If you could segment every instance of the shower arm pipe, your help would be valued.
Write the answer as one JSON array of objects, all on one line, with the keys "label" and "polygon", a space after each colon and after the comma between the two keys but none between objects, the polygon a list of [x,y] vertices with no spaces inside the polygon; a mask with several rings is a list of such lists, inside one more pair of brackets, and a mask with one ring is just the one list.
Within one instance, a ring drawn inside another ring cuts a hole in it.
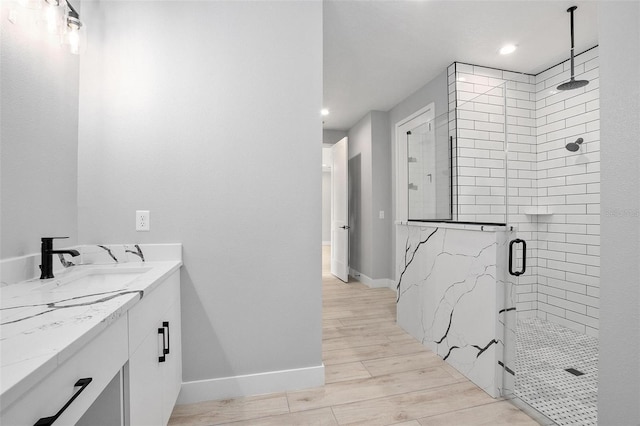
[{"label": "shower arm pipe", "polygon": [[570,12],[570,20],[571,42],[571,53],[570,57],[571,73],[571,80],[575,80],[574,71],[574,12],[577,8],[577,6],[572,6],[566,11]]}]

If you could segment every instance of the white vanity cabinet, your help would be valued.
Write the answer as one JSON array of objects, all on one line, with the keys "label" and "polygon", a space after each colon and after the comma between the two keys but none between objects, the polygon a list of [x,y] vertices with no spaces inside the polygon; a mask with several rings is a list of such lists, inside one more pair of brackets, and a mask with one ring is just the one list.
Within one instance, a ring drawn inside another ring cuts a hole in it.
[{"label": "white vanity cabinet", "polygon": [[[2,412],[0,423],[4,425],[35,425],[39,420],[55,416],[77,392],[77,396],[60,415],[55,421],[54,425],[75,425],[127,361],[127,316],[123,316],[110,325],[88,344],[79,350],[69,359],[65,361],[43,380],[38,383]],[[92,379],[83,390],[81,386],[74,386],[79,379]]]},{"label": "white vanity cabinet", "polygon": [[129,380],[128,393],[128,413],[131,426],[166,425],[168,421],[178,395],[182,381],[181,342],[179,270],[173,274],[152,293],[137,304],[129,313],[129,353],[128,376]]},{"label": "white vanity cabinet", "polygon": [[[180,390],[182,378],[180,293],[180,263],[176,261],[157,261],[134,266],[119,265],[79,269],[75,276],[58,286],[45,287],[38,281],[28,282],[17,287],[5,288],[0,299],[3,317],[1,355],[0,426],[40,425],[159,426],[167,424]],[[93,280],[112,283],[114,287],[86,288],[82,279],[100,274],[111,278]]]}]

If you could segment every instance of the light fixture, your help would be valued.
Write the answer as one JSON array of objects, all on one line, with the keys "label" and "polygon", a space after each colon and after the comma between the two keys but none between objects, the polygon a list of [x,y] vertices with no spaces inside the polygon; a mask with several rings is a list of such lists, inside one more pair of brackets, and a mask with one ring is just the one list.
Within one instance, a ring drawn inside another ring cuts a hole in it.
[{"label": "light fixture", "polygon": [[83,53],[86,48],[86,31],[85,27],[79,18],[79,14],[77,12],[69,2],[68,0],[65,0],[68,10],[66,18],[66,25],[64,39],[64,43],[68,45],[71,53],[77,55]]},{"label": "light fixture", "polygon": [[513,53],[516,50],[517,46],[513,44],[509,44],[505,45],[499,49],[499,53],[502,55],[505,55]]},{"label": "light fixture", "polygon": [[69,0],[17,0],[17,4],[22,8],[9,9],[8,20],[12,23],[22,26],[34,39],[46,35],[49,42],[57,46],[61,44],[66,44],[72,54],[82,54],[86,48],[86,28],[75,8],[70,4]]},{"label": "light fixture", "polygon": [[18,0],[18,4],[23,7],[25,8],[32,9],[41,9],[42,7],[42,0]]},{"label": "light fixture", "polygon": [[329,115],[329,110],[327,108],[323,108],[322,110],[321,108],[321,114],[322,116],[326,116]]},{"label": "light fixture", "polygon": [[42,21],[47,33],[51,36],[60,36],[63,34],[65,26],[65,8],[60,0],[44,0],[44,6],[41,13],[41,21]]}]

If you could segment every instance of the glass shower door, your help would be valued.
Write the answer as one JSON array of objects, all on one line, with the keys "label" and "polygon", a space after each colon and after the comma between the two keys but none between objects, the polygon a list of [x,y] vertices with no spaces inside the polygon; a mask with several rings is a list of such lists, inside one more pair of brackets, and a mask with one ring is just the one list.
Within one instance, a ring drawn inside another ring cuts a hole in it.
[{"label": "glass shower door", "polygon": [[451,220],[451,163],[447,116],[443,115],[431,121],[423,123],[410,130],[407,135],[408,206],[408,220]]}]

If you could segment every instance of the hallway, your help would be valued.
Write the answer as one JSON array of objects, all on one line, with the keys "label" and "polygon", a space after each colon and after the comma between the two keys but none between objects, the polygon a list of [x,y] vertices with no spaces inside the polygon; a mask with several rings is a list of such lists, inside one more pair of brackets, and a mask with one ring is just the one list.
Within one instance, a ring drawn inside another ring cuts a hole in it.
[{"label": "hallway", "polygon": [[426,349],[395,324],[395,293],[387,288],[371,289],[356,281],[346,284],[335,278],[329,272],[329,247],[323,248],[323,355],[326,383],[323,387],[299,391],[175,406],[169,425],[206,425],[223,424],[246,425],[334,425],[351,424],[384,425],[398,424],[409,426],[432,425],[538,425],[535,421],[506,401],[494,400],[434,354]]}]

